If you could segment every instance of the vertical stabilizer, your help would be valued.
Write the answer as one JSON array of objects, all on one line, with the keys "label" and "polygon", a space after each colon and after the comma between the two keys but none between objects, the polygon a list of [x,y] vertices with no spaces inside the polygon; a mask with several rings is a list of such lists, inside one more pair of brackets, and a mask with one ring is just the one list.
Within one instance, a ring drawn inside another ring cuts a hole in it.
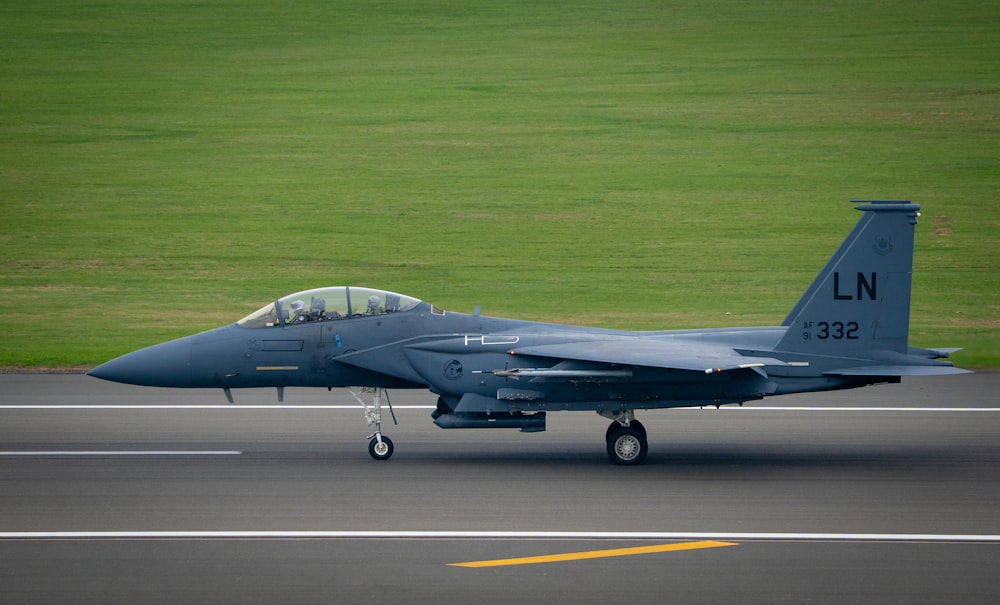
[{"label": "vertical stabilizer", "polygon": [[914,232],[920,206],[906,201],[856,201],[864,214],[782,323],[789,329],[776,348],[781,351],[866,358],[874,350],[907,353]]}]

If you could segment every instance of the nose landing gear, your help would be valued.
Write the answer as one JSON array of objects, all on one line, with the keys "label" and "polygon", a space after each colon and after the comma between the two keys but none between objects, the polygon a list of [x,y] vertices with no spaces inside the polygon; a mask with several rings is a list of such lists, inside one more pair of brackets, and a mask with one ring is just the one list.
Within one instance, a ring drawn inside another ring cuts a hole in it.
[{"label": "nose landing gear", "polygon": [[373,434],[368,435],[369,443],[368,452],[374,460],[387,460],[392,456],[394,449],[392,441],[381,433],[382,411],[382,397],[385,396],[394,425],[398,424],[387,391],[383,388],[371,388],[365,387],[360,389],[360,393],[372,393],[372,405],[367,405],[355,388],[350,388],[349,391],[359,404],[363,407],[366,420],[369,426],[374,424],[375,430]]}]

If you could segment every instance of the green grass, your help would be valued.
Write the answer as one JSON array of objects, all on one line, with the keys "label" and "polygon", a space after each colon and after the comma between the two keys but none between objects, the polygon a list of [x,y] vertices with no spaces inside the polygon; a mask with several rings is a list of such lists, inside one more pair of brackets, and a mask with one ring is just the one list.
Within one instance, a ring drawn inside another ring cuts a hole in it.
[{"label": "green grass", "polygon": [[955,361],[970,367],[1000,366],[1000,146],[1000,4],[985,2],[589,2],[248,2],[88,2],[6,3],[0,14],[0,366],[88,366],[134,348],[233,321],[282,294],[323,285],[360,284],[403,292],[461,312],[480,304],[487,314],[635,329],[778,324],[858,217],[846,201],[853,198],[912,199],[925,207],[918,230],[910,343],[920,346],[965,346]]}]

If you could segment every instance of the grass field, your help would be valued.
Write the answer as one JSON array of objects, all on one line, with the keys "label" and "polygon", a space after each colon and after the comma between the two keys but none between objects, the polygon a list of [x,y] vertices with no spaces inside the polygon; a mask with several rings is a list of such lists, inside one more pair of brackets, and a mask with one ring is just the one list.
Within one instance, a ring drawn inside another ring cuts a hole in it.
[{"label": "grass field", "polygon": [[910,343],[920,346],[965,346],[955,362],[971,367],[1000,367],[1000,3],[963,1],[611,2],[322,1],[190,2],[11,1],[0,10],[0,367],[88,366],[135,348],[236,320],[278,296],[318,286],[358,284],[399,291],[460,312],[481,304],[484,314],[634,329],[778,324],[856,220],[849,199],[911,199],[925,207],[918,228]]}]

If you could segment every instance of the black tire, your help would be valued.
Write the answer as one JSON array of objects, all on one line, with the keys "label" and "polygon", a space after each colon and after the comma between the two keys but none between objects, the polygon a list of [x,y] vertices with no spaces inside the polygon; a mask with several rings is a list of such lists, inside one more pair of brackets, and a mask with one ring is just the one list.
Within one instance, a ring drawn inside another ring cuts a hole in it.
[{"label": "black tire", "polygon": [[373,437],[370,441],[369,446],[369,453],[374,460],[387,460],[392,456],[394,449],[392,441],[387,437],[383,435],[381,438],[382,443],[380,448],[378,439]]},{"label": "black tire", "polygon": [[633,425],[637,424],[633,421],[628,428],[619,425],[611,427],[608,432],[607,445],[607,453],[612,462],[617,465],[638,465],[644,461],[648,452],[648,443],[644,428],[640,424],[638,429]]}]

